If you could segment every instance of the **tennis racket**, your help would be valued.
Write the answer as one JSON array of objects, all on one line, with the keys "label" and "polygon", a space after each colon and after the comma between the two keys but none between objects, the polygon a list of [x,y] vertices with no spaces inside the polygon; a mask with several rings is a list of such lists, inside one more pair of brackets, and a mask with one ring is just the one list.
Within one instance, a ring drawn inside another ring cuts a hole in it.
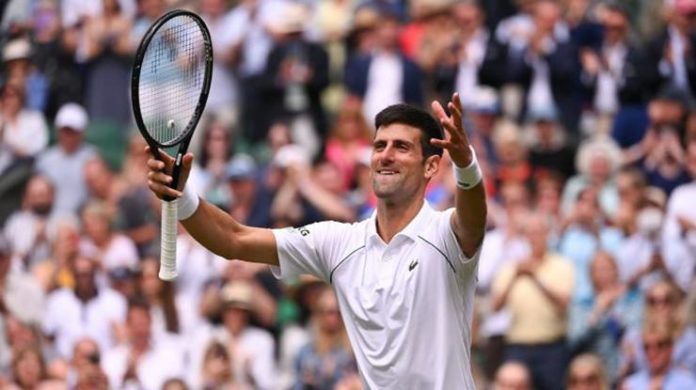
[{"label": "tennis racket", "polygon": [[[160,159],[164,148],[178,147],[172,172],[171,188],[177,188],[183,158],[197,124],[203,112],[208,96],[212,73],[213,54],[210,34],[203,20],[194,13],[182,10],[173,10],[163,15],[153,23],[142,39],[137,50],[132,72],[131,95],[134,117],[139,130],[147,142],[155,158]],[[159,277],[163,280],[176,279],[176,253],[177,199],[165,198],[162,204],[161,256]]]}]

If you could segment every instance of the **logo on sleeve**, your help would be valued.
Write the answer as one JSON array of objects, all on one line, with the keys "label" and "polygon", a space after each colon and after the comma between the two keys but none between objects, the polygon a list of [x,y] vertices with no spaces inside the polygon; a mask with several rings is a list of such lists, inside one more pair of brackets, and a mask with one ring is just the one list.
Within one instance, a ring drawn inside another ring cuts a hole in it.
[{"label": "logo on sleeve", "polygon": [[409,265],[408,269],[410,273],[418,264],[418,260],[416,259],[414,259]]}]

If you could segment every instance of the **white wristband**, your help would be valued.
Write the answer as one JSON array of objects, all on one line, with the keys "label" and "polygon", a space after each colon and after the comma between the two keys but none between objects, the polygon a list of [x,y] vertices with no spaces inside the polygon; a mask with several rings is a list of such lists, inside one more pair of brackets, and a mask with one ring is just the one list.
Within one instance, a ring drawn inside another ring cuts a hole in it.
[{"label": "white wristband", "polygon": [[183,190],[182,196],[178,199],[177,204],[178,220],[184,220],[190,218],[194,214],[198,207],[200,202],[198,195],[194,191],[190,186],[186,187],[186,185]]},{"label": "white wristband", "polygon": [[465,190],[468,190],[474,187],[480,183],[482,179],[482,172],[478,163],[474,149],[470,145],[470,149],[472,154],[472,159],[470,163],[467,167],[459,167],[453,163],[453,172],[458,188]]}]

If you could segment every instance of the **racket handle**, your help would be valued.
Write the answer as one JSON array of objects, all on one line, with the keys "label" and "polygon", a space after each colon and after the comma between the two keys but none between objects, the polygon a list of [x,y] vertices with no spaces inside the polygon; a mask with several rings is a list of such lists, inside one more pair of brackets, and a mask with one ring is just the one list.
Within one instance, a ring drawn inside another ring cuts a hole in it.
[{"label": "racket handle", "polygon": [[177,224],[177,205],[178,199],[162,202],[161,245],[161,255],[159,276],[160,280],[169,281],[177,278],[176,259]]}]

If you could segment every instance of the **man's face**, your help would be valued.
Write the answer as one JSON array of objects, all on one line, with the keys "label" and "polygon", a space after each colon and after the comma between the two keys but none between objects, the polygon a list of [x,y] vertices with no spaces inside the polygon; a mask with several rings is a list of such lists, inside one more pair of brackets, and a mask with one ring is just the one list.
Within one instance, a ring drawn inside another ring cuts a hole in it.
[{"label": "man's face", "polygon": [[618,12],[607,12],[604,20],[605,36],[606,40],[611,43],[615,43],[619,42],[623,40],[626,34],[628,22],[622,13]]},{"label": "man's face", "polygon": [[673,344],[671,340],[658,334],[644,334],[643,339],[644,347],[648,363],[648,368],[651,373],[664,373],[669,367],[671,362],[672,348]]},{"label": "man's face", "polygon": [[433,156],[424,162],[422,148],[420,142],[421,130],[407,125],[396,123],[378,128],[373,143],[373,151],[371,159],[371,172],[373,189],[378,198],[385,200],[397,200],[411,197],[424,187],[428,179],[432,177],[437,171],[437,164],[427,170],[426,167],[433,164]]},{"label": "man's face", "polygon": [[58,141],[63,150],[68,153],[74,153],[80,146],[82,142],[83,138],[82,131],[72,129],[67,127],[59,129],[58,137]]},{"label": "man's face", "polygon": [[50,183],[41,178],[34,178],[28,183],[24,199],[24,207],[40,215],[45,215],[49,213],[52,207],[54,200],[54,192]]}]

